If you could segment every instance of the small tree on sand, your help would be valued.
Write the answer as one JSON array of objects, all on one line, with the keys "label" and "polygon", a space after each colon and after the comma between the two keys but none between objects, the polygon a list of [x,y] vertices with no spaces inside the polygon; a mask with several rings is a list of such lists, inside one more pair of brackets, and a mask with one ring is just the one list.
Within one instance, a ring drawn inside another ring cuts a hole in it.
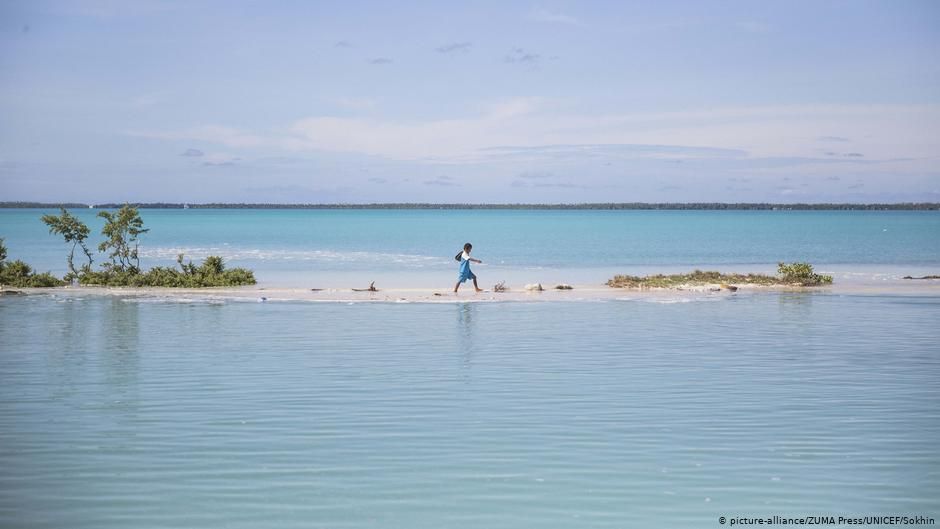
[{"label": "small tree on sand", "polygon": [[110,267],[124,271],[129,270],[136,272],[140,270],[138,251],[139,245],[138,236],[150,230],[143,228],[143,222],[136,208],[126,204],[114,213],[103,211],[99,212],[98,216],[105,219],[105,224],[101,232],[108,239],[99,245],[99,251],[108,252],[108,256],[111,260]]},{"label": "small tree on sand", "polygon": [[43,215],[42,220],[49,228],[49,232],[63,236],[66,243],[71,243],[71,249],[68,258],[69,273],[66,277],[66,281],[79,276],[79,274],[74,265],[74,253],[77,245],[79,245],[89,262],[83,268],[89,270],[93,262],[93,257],[85,242],[89,234],[89,228],[76,217],[71,214],[64,208],[60,208],[61,213],[58,216],[49,214]]}]

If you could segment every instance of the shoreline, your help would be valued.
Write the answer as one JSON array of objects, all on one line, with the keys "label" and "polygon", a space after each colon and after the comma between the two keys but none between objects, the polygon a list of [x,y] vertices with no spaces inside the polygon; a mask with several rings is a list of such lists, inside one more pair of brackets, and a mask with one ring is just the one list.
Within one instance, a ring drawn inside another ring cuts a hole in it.
[{"label": "shoreline", "polygon": [[456,295],[450,287],[378,287],[377,292],[355,291],[350,287],[339,287],[316,289],[293,286],[267,287],[263,285],[236,287],[189,288],[72,286],[43,288],[4,288],[2,298],[26,296],[44,295],[73,298],[88,297],[106,297],[159,300],[170,302],[250,302],[289,301],[351,303],[369,302],[404,303],[525,302],[557,302],[564,301],[595,302],[625,300],[689,300],[765,294],[796,293],[823,295],[869,295],[940,296],[940,280],[895,280],[897,281],[864,282],[808,287],[741,285],[734,291],[716,285],[699,285],[674,288],[618,288],[601,285],[572,285],[571,290],[556,290],[553,285],[543,285],[544,290],[526,290],[524,285],[509,285],[509,291],[496,292],[491,289],[478,293],[472,291],[472,285],[464,285]]}]

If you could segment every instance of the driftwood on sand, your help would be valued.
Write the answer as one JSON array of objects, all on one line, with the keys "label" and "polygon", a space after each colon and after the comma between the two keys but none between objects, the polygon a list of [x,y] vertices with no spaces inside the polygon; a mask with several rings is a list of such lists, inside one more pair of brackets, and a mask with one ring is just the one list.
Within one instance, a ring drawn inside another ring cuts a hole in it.
[{"label": "driftwood on sand", "polygon": [[495,292],[505,292],[509,290],[509,289],[510,288],[505,286],[505,281],[500,281],[498,284],[494,285],[493,290]]},{"label": "driftwood on sand", "polygon": [[374,281],[373,280],[368,288],[360,289],[353,288],[352,290],[358,292],[378,292],[378,288],[377,290],[374,285]]}]

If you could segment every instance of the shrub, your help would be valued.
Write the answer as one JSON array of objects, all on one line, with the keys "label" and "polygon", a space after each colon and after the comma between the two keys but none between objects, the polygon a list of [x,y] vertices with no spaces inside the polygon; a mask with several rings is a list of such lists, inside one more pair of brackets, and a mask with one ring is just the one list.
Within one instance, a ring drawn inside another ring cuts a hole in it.
[{"label": "shrub", "polygon": [[224,269],[224,259],[218,256],[208,256],[204,261],[200,268],[202,273],[207,274],[213,274],[218,275],[223,273]]},{"label": "shrub", "polygon": [[[192,288],[249,285],[256,283],[253,272],[242,268],[226,269],[223,258],[209,255],[200,266],[185,261],[182,253],[177,258],[179,269],[168,267],[155,267],[145,272],[139,268],[139,236],[150,230],[143,228],[143,222],[136,208],[126,204],[116,212],[101,211],[98,216],[106,220],[101,232],[107,239],[98,246],[99,252],[106,252],[110,261],[104,263],[99,270],[92,269],[92,255],[85,244],[89,231],[87,226],[62,208],[60,215],[44,215],[41,220],[49,226],[50,232],[62,235],[67,243],[73,244],[68,259],[69,272],[66,276],[66,281],[77,277],[81,285],[137,287],[187,287]],[[19,261],[10,264],[6,273],[3,268],[6,251],[0,238],[0,279],[9,285],[26,286],[56,286],[65,284],[48,273],[33,275],[28,265]],[[74,251],[78,244],[88,258],[88,262],[78,272],[73,263]]]},{"label": "shrub", "polygon": [[815,286],[825,284],[831,284],[833,280],[832,276],[816,274],[811,264],[796,262],[788,264],[782,262],[778,264],[778,274],[784,282],[792,284],[798,284],[802,286]]},{"label": "shrub", "polygon": [[44,273],[30,275],[25,286],[32,287],[56,287],[65,285],[64,281],[53,275],[49,272],[42,272]]},{"label": "shrub", "polygon": [[801,286],[816,286],[826,284],[831,284],[833,280],[831,276],[815,274],[811,265],[807,263],[794,263],[788,264],[778,263],[778,276],[770,276],[762,274],[743,274],[735,273],[727,274],[714,271],[707,271],[695,270],[691,273],[666,275],[660,274],[641,277],[626,275],[617,275],[606,283],[609,287],[630,288],[674,288],[688,285],[731,284],[739,284],[770,286],[785,286],[797,284]]},{"label": "shrub", "polygon": [[157,266],[143,273],[133,267],[123,269],[112,267],[100,271],[84,270],[80,277],[80,282],[85,285],[144,287],[172,287],[195,288],[251,285],[257,283],[252,272],[243,268],[226,269],[222,258],[217,256],[208,256],[201,265],[197,266],[190,262],[184,262],[182,253],[177,258],[180,269]]},{"label": "shrub", "polygon": [[76,217],[72,215],[64,208],[60,208],[60,215],[43,215],[42,220],[49,228],[49,232],[62,235],[66,243],[71,243],[71,247],[67,262],[69,271],[65,278],[67,281],[79,276],[79,274],[74,265],[74,254],[76,246],[80,246],[88,261],[87,266],[90,267],[93,262],[93,258],[91,253],[85,243],[90,231],[88,227]]},{"label": "shrub", "polygon": [[21,260],[16,260],[9,263],[5,263],[0,273],[0,284],[18,287],[25,287],[29,286],[29,278],[32,273],[30,266]]},{"label": "shrub", "polygon": [[138,236],[150,230],[143,228],[143,222],[136,208],[126,204],[114,213],[103,211],[99,212],[98,216],[105,219],[105,224],[101,232],[109,239],[99,244],[98,250],[102,252],[110,251],[108,256],[111,260],[107,267],[114,269],[126,270],[132,268],[139,271],[139,258],[138,253],[139,245]]},{"label": "shrub", "polygon": [[20,260],[16,260],[9,263],[6,262],[7,251],[2,239],[0,239],[0,285],[6,285],[20,288],[29,287],[49,287],[60,286],[65,283],[48,272],[40,274],[35,274],[30,266],[26,263]]}]

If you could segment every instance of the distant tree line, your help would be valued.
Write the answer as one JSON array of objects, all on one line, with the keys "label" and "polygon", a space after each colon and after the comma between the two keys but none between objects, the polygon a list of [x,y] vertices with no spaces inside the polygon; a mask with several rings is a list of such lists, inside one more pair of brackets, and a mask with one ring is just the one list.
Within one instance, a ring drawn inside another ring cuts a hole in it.
[{"label": "distant tree line", "polygon": [[[141,209],[346,209],[407,210],[557,210],[907,210],[940,210],[940,203],[875,203],[867,204],[845,203],[726,203],[714,202],[692,203],[648,203],[640,202],[618,203],[538,204],[513,203],[497,204],[418,203],[318,204],[226,203],[209,203],[195,204],[158,202],[154,203],[133,203],[133,207]],[[120,209],[124,204],[114,203],[93,204],[18,202],[0,202],[0,208],[75,208]]]},{"label": "distant tree line", "polygon": [[48,203],[36,202],[14,201],[10,201],[6,202],[0,202],[0,208],[8,209],[21,208],[47,209],[54,208],[64,208],[68,209],[77,208],[88,208],[90,205],[79,203]]}]

